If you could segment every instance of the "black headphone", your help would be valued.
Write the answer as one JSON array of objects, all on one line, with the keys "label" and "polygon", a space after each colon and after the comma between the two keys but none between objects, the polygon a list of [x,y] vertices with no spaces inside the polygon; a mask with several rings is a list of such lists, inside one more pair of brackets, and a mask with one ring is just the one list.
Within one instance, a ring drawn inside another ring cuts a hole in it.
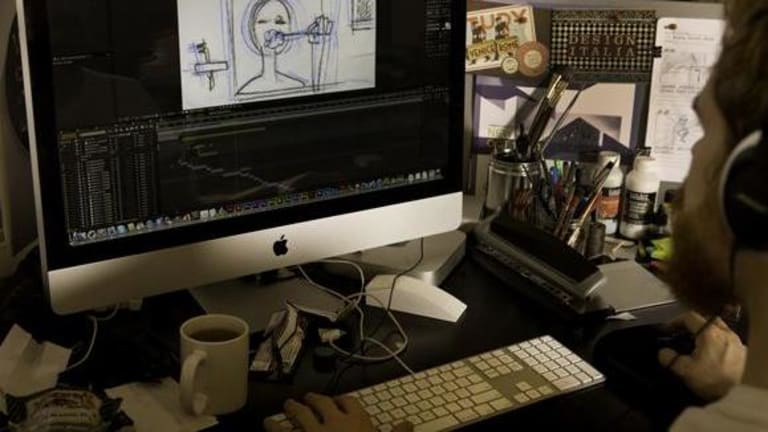
[{"label": "black headphone", "polygon": [[768,126],[762,131],[756,131],[742,140],[730,156],[723,170],[721,179],[720,192],[724,221],[734,237],[736,246],[743,249],[758,250],[768,250]]}]

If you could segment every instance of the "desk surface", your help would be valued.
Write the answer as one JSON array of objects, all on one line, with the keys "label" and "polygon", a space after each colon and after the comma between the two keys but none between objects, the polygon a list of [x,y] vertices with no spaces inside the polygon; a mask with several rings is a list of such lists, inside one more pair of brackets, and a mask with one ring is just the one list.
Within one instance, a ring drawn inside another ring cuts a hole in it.
[{"label": "desk surface", "polygon": [[[409,348],[402,358],[411,368],[418,371],[510,344],[547,334],[552,336],[589,361],[594,343],[605,333],[624,326],[666,321],[680,312],[679,307],[674,305],[646,310],[638,313],[641,322],[625,323],[614,322],[594,324],[587,326],[568,325],[518,295],[470,260],[465,259],[444,284],[444,288],[469,305],[466,314],[457,325],[403,314],[397,315],[410,338]],[[534,425],[542,430],[621,430],[641,431],[654,430],[660,427],[639,412],[631,409],[607,386],[547,401],[494,419],[493,425],[507,429],[511,426]],[[250,381],[248,405],[239,413],[221,418],[221,425],[215,430],[261,430],[262,419],[281,410],[281,405],[287,397],[299,398],[309,391],[324,392],[334,374],[314,371],[311,354],[304,354],[290,382],[274,383]],[[176,293],[147,300],[142,317],[145,328],[150,328],[172,353],[178,349],[178,327],[184,320],[202,312],[188,293]],[[343,393],[401,376],[405,373],[395,361],[380,364],[350,367],[340,375],[334,393]],[[108,365],[91,364],[83,370],[94,373],[108,369]],[[381,311],[371,309],[369,321],[376,322]],[[99,363],[99,340],[97,342],[92,363]],[[96,377],[74,376],[74,380],[89,380]],[[492,426],[487,423],[478,426],[481,431]]]}]

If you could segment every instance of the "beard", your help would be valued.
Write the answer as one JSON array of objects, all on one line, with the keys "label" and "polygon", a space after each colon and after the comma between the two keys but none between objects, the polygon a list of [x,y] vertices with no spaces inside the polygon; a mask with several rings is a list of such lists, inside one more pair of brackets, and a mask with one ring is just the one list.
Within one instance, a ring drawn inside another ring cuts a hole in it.
[{"label": "beard", "polygon": [[737,304],[730,276],[729,254],[724,245],[713,243],[719,211],[710,200],[697,211],[684,212],[683,207],[684,196],[681,191],[673,206],[673,252],[666,279],[678,299],[694,310],[707,316],[721,315],[727,305]]}]

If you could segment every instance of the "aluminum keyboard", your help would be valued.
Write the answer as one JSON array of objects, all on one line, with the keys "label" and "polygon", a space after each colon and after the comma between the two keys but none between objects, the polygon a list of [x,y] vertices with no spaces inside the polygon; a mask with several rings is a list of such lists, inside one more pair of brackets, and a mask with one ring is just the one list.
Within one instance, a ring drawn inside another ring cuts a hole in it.
[{"label": "aluminum keyboard", "polygon": [[[564,394],[595,386],[605,381],[605,376],[550,336],[539,338],[495,350],[350,393],[361,401],[379,431],[388,432],[396,425],[404,421],[411,421],[417,431],[445,431],[457,429],[522,407]],[[294,427],[284,414],[279,414],[271,418],[280,423],[288,430],[301,430]]]}]

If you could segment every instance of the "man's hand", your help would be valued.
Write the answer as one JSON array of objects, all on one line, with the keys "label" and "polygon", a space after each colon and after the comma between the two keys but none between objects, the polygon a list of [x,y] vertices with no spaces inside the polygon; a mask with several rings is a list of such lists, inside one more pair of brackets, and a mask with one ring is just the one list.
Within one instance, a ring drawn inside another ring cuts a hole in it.
[{"label": "man's hand", "polygon": [[[672,349],[666,348],[661,350],[658,355],[660,363],[665,367],[669,367],[676,374],[681,377],[688,387],[697,395],[706,400],[716,400],[726,395],[732,387],[740,382],[745,368],[747,353],[747,348],[742,344],[740,338],[718,317],[708,328],[701,331],[695,342],[695,351],[690,355],[681,355]],[[682,326],[695,335],[705,326],[707,321],[699,314],[691,312],[672,322],[671,326]]]},{"label": "man's hand", "polygon": [[[328,397],[315,394],[308,394],[304,399],[305,405],[289,399],[284,405],[285,414],[294,424],[305,432],[377,432],[370,418],[360,403],[353,397],[341,397],[333,399]],[[286,432],[279,425],[268,419],[264,423],[264,427],[269,432]],[[403,423],[396,427],[392,432],[413,432],[413,426],[409,423]]]}]

